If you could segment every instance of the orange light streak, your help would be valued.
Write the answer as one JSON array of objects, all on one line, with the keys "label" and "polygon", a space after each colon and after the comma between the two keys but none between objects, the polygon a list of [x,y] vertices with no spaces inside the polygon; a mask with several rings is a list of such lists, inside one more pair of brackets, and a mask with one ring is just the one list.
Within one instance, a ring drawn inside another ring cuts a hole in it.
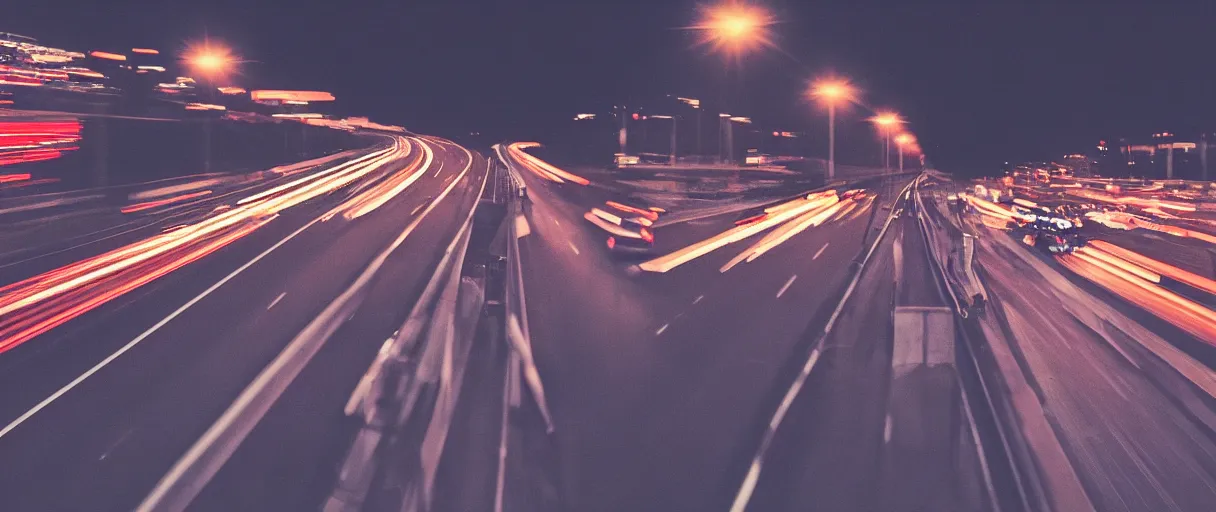
[{"label": "orange light streak", "polygon": [[1216,295],[1216,281],[1207,278],[1115,245],[1101,240],[1093,240],[1089,242],[1089,246],[1108,253],[1165,276],[1209,293]]},{"label": "orange light streak", "polygon": [[134,204],[120,209],[121,213],[132,213],[154,208],[187,200],[208,195],[212,193],[210,189],[168,198],[160,200]]},{"label": "orange light streak", "polygon": [[125,61],[128,59],[125,55],[108,52],[100,51],[92,51],[89,55],[93,57],[102,59],[118,61]]},{"label": "orange light streak", "polygon": [[526,149],[541,146],[535,142],[517,142],[509,145],[507,150],[516,160],[535,173],[550,180],[559,182],[570,181],[586,186],[590,184],[589,180],[558,168],[524,151]]},{"label": "orange light streak", "polygon": [[94,257],[88,258],[0,288],[0,352],[6,351],[109,301],[203,257],[249,234],[277,217],[278,212],[334,191],[366,176],[388,161],[393,148],[387,148],[307,177],[295,180],[270,192],[247,198],[231,209],[217,209],[212,215],[196,223],[179,227]]},{"label": "orange light streak", "polygon": [[1057,256],[1060,263],[1077,274],[1120,296],[1130,302],[1190,333],[1208,344],[1216,345],[1216,315],[1210,310],[1174,293],[1140,279],[1117,268],[1087,260],[1077,255]]}]

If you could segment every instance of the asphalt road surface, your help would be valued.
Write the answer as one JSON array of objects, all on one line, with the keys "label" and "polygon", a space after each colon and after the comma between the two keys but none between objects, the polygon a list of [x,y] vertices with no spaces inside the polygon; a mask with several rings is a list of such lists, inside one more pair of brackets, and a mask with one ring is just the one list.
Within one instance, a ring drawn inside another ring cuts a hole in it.
[{"label": "asphalt road surface", "polygon": [[[1211,368],[1211,347],[1065,269],[1053,257],[1026,246],[1001,231],[986,228],[969,215],[965,229],[978,235],[976,262],[989,297],[989,315],[985,329],[989,339],[1005,339],[1049,420],[1052,430],[1094,509],[1108,511],[1206,510],[1216,499],[1216,445],[1212,434],[1216,419],[1213,409],[1216,375]],[[1100,234],[1141,250],[1128,242],[1146,236],[1140,231],[1111,233],[1103,230]]]},{"label": "asphalt road surface", "polygon": [[[350,425],[341,414],[342,406],[384,339],[397,327],[426,282],[464,214],[475,204],[488,168],[484,158],[443,140],[413,138],[414,151],[351,183],[288,208],[267,224],[217,251],[77,317],[0,355],[0,384],[9,390],[0,406],[0,454],[0,489],[7,510],[132,510],[169,469],[299,331],[348,286],[370,261],[418,221],[381,269],[366,301],[310,362],[192,505],[205,510],[299,510],[317,507],[332,485],[334,466],[349,442]],[[417,164],[424,143],[434,156],[417,180],[399,190],[378,195],[386,201],[360,217],[327,216],[357,193],[389,183]],[[87,258],[103,251],[92,244],[55,256],[68,260]],[[35,272],[15,270],[13,280]]]},{"label": "asphalt road surface", "polygon": [[[595,187],[550,183],[524,173],[532,203],[527,216],[532,233],[520,240],[532,345],[555,421],[562,499],[571,510],[706,510],[727,507],[757,440],[759,423],[771,415],[776,388],[786,385],[781,373],[799,353],[808,332],[821,326],[839,298],[854,260],[872,240],[888,211],[878,205],[890,205],[910,178],[889,179],[872,191],[880,194],[869,209],[803,232],[754,261],[719,271],[745,244],[733,244],[665,273],[630,272],[632,261],[609,255],[600,231],[581,217],[590,207],[604,204]],[[673,250],[728,229],[737,216],[724,215],[655,229],[658,253]]]}]

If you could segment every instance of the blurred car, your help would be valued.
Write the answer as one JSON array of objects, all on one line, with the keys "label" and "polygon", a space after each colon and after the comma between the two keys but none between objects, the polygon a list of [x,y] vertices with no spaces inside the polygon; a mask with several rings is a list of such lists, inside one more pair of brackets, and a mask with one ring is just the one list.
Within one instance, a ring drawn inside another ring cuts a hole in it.
[{"label": "blurred car", "polygon": [[651,222],[646,218],[626,219],[598,208],[593,208],[588,212],[583,217],[608,235],[605,241],[606,246],[611,252],[618,253],[649,254],[654,251],[654,234],[647,226],[637,220],[639,219]]},{"label": "blurred car", "polygon": [[1080,235],[1077,224],[1066,218],[1040,214],[1032,213],[1025,213],[1022,218],[1016,221],[1011,221],[1013,231],[1022,236],[1024,243],[1046,250],[1051,253],[1069,253],[1086,244],[1085,239]]}]

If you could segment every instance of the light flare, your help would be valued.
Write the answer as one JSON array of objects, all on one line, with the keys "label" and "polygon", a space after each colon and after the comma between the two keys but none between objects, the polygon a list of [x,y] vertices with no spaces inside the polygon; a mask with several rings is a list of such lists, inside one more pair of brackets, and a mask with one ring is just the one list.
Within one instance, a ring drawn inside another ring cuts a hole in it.
[{"label": "light flare", "polygon": [[776,23],[776,19],[764,8],[736,0],[732,0],[721,4],[701,7],[699,20],[688,28],[700,33],[698,44],[710,47],[712,51],[723,54],[737,60],[744,54],[766,47],[776,48],[770,27]]}]

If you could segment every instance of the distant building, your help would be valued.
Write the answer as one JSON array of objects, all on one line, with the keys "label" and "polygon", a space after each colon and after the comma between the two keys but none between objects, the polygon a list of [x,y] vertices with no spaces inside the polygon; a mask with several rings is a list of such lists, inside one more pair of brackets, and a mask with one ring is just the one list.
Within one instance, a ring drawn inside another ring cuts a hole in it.
[{"label": "distant building", "polygon": [[1208,151],[1213,134],[1200,134],[1196,137],[1180,137],[1171,132],[1163,131],[1142,139],[1120,139],[1119,151],[1127,170],[1126,175],[1154,178],[1199,180],[1207,179]]}]

